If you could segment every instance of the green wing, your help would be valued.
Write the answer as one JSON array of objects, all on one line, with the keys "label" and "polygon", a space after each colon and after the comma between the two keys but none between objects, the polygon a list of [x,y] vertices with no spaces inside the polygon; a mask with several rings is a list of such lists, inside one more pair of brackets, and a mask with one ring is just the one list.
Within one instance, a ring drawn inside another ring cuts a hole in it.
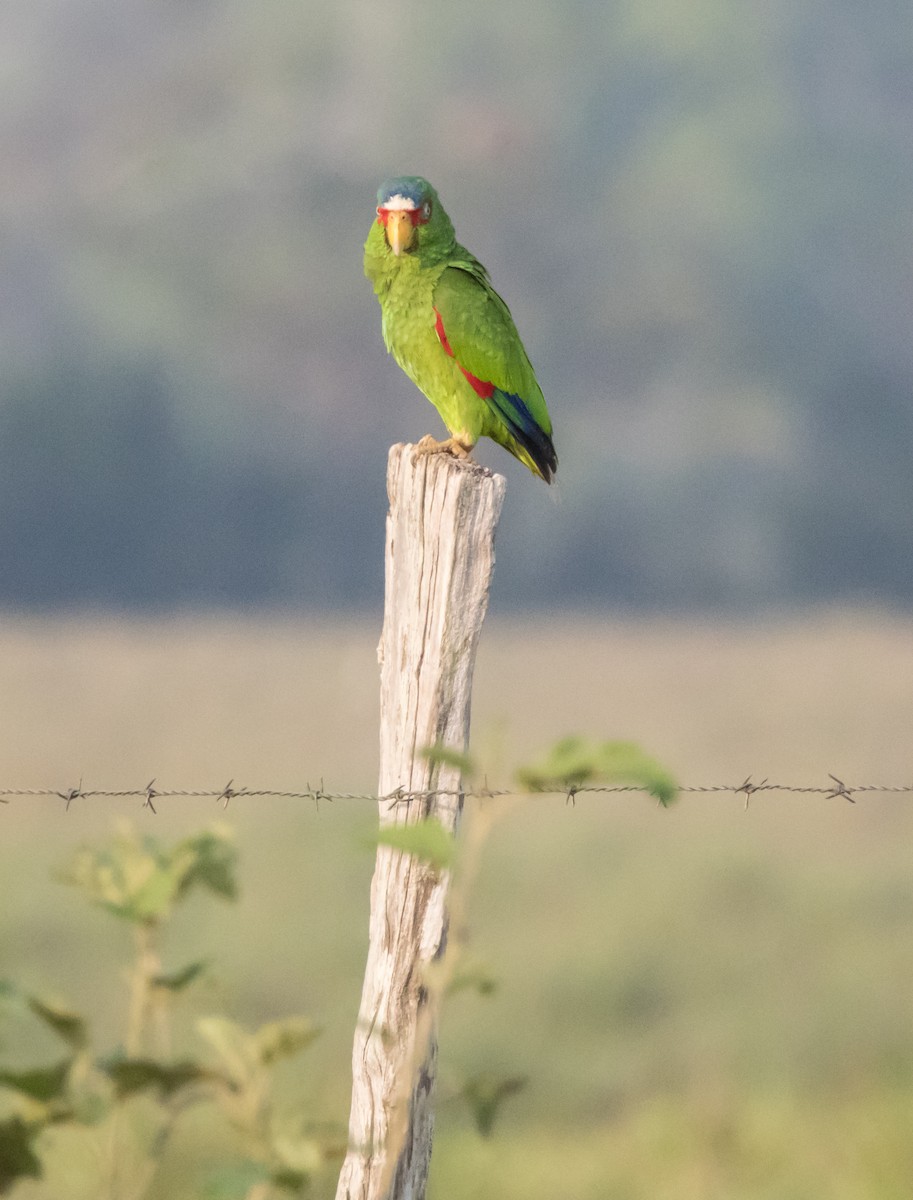
[{"label": "green wing", "polygon": [[[465,374],[484,384],[492,385],[492,396],[485,396],[486,389],[475,388],[499,417],[518,427],[510,431],[541,441],[550,441],[552,425],[542,393],[507,306],[490,285],[484,267],[467,254],[466,261],[445,269],[435,287],[433,301],[438,318],[438,334]],[[547,457],[549,448],[541,446]]]},{"label": "green wing", "polygon": [[467,252],[465,259],[446,268],[435,286],[433,297],[438,336],[494,418],[491,435],[549,483],[557,467],[557,457],[551,439],[552,425],[542,393],[507,306],[490,285],[485,268]]}]

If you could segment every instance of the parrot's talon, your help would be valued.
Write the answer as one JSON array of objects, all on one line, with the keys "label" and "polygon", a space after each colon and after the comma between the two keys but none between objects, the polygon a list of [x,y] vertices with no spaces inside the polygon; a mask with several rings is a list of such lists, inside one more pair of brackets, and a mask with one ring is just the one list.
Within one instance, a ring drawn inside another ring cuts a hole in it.
[{"label": "parrot's talon", "polygon": [[469,460],[472,448],[453,437],[439,441],[431,435],[425,435],[418,443],[415,448],[415,454],[420,455],[425,455],[441,453],[446,453],[461,460]]}]

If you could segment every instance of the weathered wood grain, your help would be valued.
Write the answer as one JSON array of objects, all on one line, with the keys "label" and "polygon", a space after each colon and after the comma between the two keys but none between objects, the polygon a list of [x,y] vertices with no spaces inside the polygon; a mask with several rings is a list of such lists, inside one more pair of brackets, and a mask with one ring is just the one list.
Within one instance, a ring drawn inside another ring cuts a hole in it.
[{"label": "weathered wood grain", "polygon": [[[410,445],[391,448],[388,469],[389,514],[387,519],[385,617],[378,653],[381,665],[380,795],[446,790],[457,794],[380,805],[380,824],[411,824],[432,816],[455,833],[462,805],[460,772],[451,765],[429,762],[421,752],[436,743],[461,752],[468,748],[472,678],[479,635],[487,607],[494,557],[494,534],[504,497],[505,479],[445,455],[417,456]],[[436,1060],[435,992],[424,985],[426,968],[444,952],[447,934],[447,875],[408,854],[380,846],[372,884],[368,959],[353,1053],[353,1091],[348,1150],[339,1181],[336,1200],[423,1200],[434,1133],[432,1099]]]}]

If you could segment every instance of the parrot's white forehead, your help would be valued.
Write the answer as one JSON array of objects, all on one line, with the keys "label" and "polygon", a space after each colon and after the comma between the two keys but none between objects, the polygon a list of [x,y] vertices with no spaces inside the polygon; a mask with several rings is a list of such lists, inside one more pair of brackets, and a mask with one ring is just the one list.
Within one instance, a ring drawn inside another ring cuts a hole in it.
[{"label": "parrot's white forehead", "polygon": [[388,210],[413,211],[418,207],[414,200],[401,194],[397,193],[384,200],[382,206],[383,208]]}]

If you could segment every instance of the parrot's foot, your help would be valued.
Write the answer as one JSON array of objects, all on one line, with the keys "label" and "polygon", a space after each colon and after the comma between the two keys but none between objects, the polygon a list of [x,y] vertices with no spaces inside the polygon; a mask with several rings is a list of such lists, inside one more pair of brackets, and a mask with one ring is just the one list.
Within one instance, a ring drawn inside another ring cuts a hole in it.
[{"label": "parrot's foot", "polygon": [[416,446],[416,453],[420,455],[447,453],[459,459],[468,460],[474,446],[454,437],[439,441],[430,435],[425,435]]}]

